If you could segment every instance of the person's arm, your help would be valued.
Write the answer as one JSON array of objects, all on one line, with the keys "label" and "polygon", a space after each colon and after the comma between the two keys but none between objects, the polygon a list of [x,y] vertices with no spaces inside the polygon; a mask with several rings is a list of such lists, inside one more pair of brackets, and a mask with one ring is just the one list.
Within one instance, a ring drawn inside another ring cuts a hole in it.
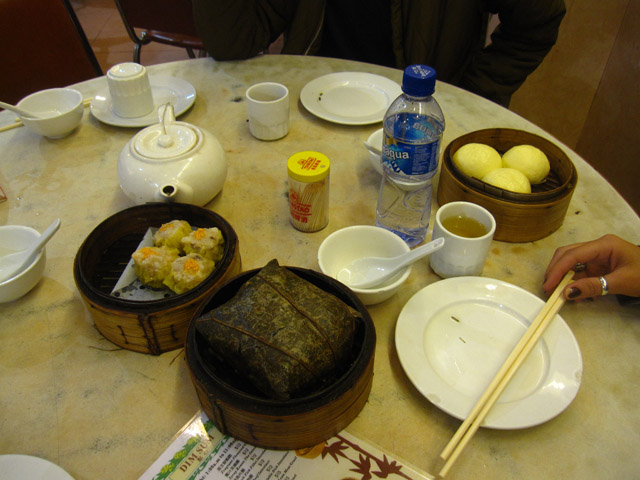
[{"label": "person's arm", "polygon": [[519,0],[493,0],[487,2],[490,12],[498,14],[500,23],[491,36],[491,44],[476,53],[472,58],[460,82],[459,86],[508,107],[511,96],[520,86],[529,74],[535,70],[555,43],[560,25],[566,11],[563,0],[545,0],[541,1]]},{"label": "person's arm", "polygon": [[219,61],[251,58],[262,52],[287,29],[297,7],[298,1],[276,0],[193,0],[193,8],[194,20],[198,33],[203,42],[208,53],[215,59]]},{"label": "person's arm", "polygon": [[599,278],[604,277],[608,287],[609,293],[640,297],[640,247],[626,241],[614,235],[605,235],[597,240],[565,246],[556,250],[545,273],[543,288],[548,295],[552,292],[566,272],[575,267],[576,264],[584,264],[586,268],[583,272],[576,273],[575,280],[567,286],[564,293],[566,298],[573,300],[578,300],[602,295],[602,286]]}]

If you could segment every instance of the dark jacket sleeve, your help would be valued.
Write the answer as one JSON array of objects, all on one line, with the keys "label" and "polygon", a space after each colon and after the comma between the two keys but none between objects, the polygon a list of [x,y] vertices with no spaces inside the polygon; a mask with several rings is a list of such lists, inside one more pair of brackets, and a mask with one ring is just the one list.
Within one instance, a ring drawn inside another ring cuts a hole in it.
[{"label": "dark jacket sleeve", "polygon": [[262,52],[286,30],[297,7],[297,2],[282,0],[193,0],[193,7],[194,21],[199,35],[203,42],[208,53],[218,61],[250,58]]},{"label": "dark jacket sleeve", "polygon": [[507,106],[512,95],[525,80],[529,74],[537,68],[556,41],[560,24],[566,12],[563,0],[512,0],[500,1],[488,1],[488,9],[493,13],[497,13],[500,21],[499,25],[491,36],[491,43],[474,54],[459,83],[461,87]]}]

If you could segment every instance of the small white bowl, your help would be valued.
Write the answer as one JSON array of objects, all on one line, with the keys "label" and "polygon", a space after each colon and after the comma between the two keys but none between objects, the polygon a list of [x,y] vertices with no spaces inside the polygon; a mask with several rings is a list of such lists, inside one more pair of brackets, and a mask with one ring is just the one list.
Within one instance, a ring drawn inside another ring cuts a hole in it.
[{"label": "small white bowl", "polygon": [[60,138],[69,134],[80,124],[84,112],[83,97],[79,91],[69,88],[54,88],[36,92],[24,98],[18,102],[17,106],[35,114],[41,114],[46,118],[31,118],[20,116],[21,120],[26,127],[32,131],[49,138]]},{"label": "small white bowl", "polygon": [[[31,290],[42,278],[46,261],[46,255],[44,247],[31,264],[17,275],[0,283],[0,303],[6,303],[17,299],[23,296]],[[25,246],[29,244],[39,237],[40,233],[36,230],[27,226],[11,225],[0,226],[0,256],[23,250]]]},{"label": "small white bowl", "polygon": [[[349,263],[358,258],[374,256],[381,257],[393,257],[407,252],[411,249],[401,238],[394,233],[380,227],[360,225],[343,228],[329,235],[322,243],[318,251],[318,261],[320,269],[324,274],[336,279],[339,271]],[[383,302],[395,294],[399,288],[406,280],[411,272],[412,267],[409,266],[377,288],[362,289],[350,288],[365,305],[372,305]]]},{"label": "small white bowl", "polygon": [[[380,150],[382,149],[383,133],[383,129],[381,128],[372,133],[368,138],[366,142],[370,145]],[[376,154],[368,150],[370,160],[372,165],[376,171],[380,174],[382,174],[381,155]]]}]

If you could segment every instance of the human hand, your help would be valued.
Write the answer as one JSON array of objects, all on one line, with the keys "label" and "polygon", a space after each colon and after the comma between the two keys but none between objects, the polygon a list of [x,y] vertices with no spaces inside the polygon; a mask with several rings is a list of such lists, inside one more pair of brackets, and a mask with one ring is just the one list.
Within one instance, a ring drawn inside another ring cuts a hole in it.
[{"label": "human hand", "polygon": [[567,286],[564,292],[565,298],[572,300],[580,300],[601,295],[602,291],[601,277],[605,278],[609,293],[640,297],[640,247],[630,243],[614,235],[609,234],[593,241],[574,244],[558,248],[554,254],[545,273],[543,289],[549,295],[556,287],[566,272],[574,268],[576,264],[584,264],[586,268],[581,272],[577,272],[572,283]]}]

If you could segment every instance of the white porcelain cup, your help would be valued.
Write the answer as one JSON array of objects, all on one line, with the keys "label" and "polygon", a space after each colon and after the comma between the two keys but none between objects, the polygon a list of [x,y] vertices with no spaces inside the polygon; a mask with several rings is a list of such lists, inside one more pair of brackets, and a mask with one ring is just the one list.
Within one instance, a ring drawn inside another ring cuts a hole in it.
[{"label": "white porcelain cup", "polygon": [[275,140],[284,137],[289,132],[289,114],[290,106],[289,93],[287,87],[278,83],[266,82],[251,86],[246,92],[246,96],[249,120],[250,131],[253,136],[261,140]]},{"label": "white porcelain cup", "polygon": [[133,118],[145,116],[151,112],[154,108],[154,103],[150,84],[147,72],[145,67],[139,64],[131,62],[116,64],[107,71],[107,81],[110,93],[113,111],[117,116],[125,118]]},{"label": "white porcelain cup", "polygon": [[[430,263],[432,270],[441,277],[446,278],[458,276],[476,276],[481,274],[492,242],[496,226],[495,219],[489,211],[482,207],[473,203],[460,201],[445,204],[437,210],[433,229],[432,239],[444,237],[445,241],[444,246],[439,250],[431,254]],[[451,232],[444,227],[442,221],[455,216],[461,216],[470,218],[482,224],[486,231],[484,235],[472,238],[459,235]]]}]

